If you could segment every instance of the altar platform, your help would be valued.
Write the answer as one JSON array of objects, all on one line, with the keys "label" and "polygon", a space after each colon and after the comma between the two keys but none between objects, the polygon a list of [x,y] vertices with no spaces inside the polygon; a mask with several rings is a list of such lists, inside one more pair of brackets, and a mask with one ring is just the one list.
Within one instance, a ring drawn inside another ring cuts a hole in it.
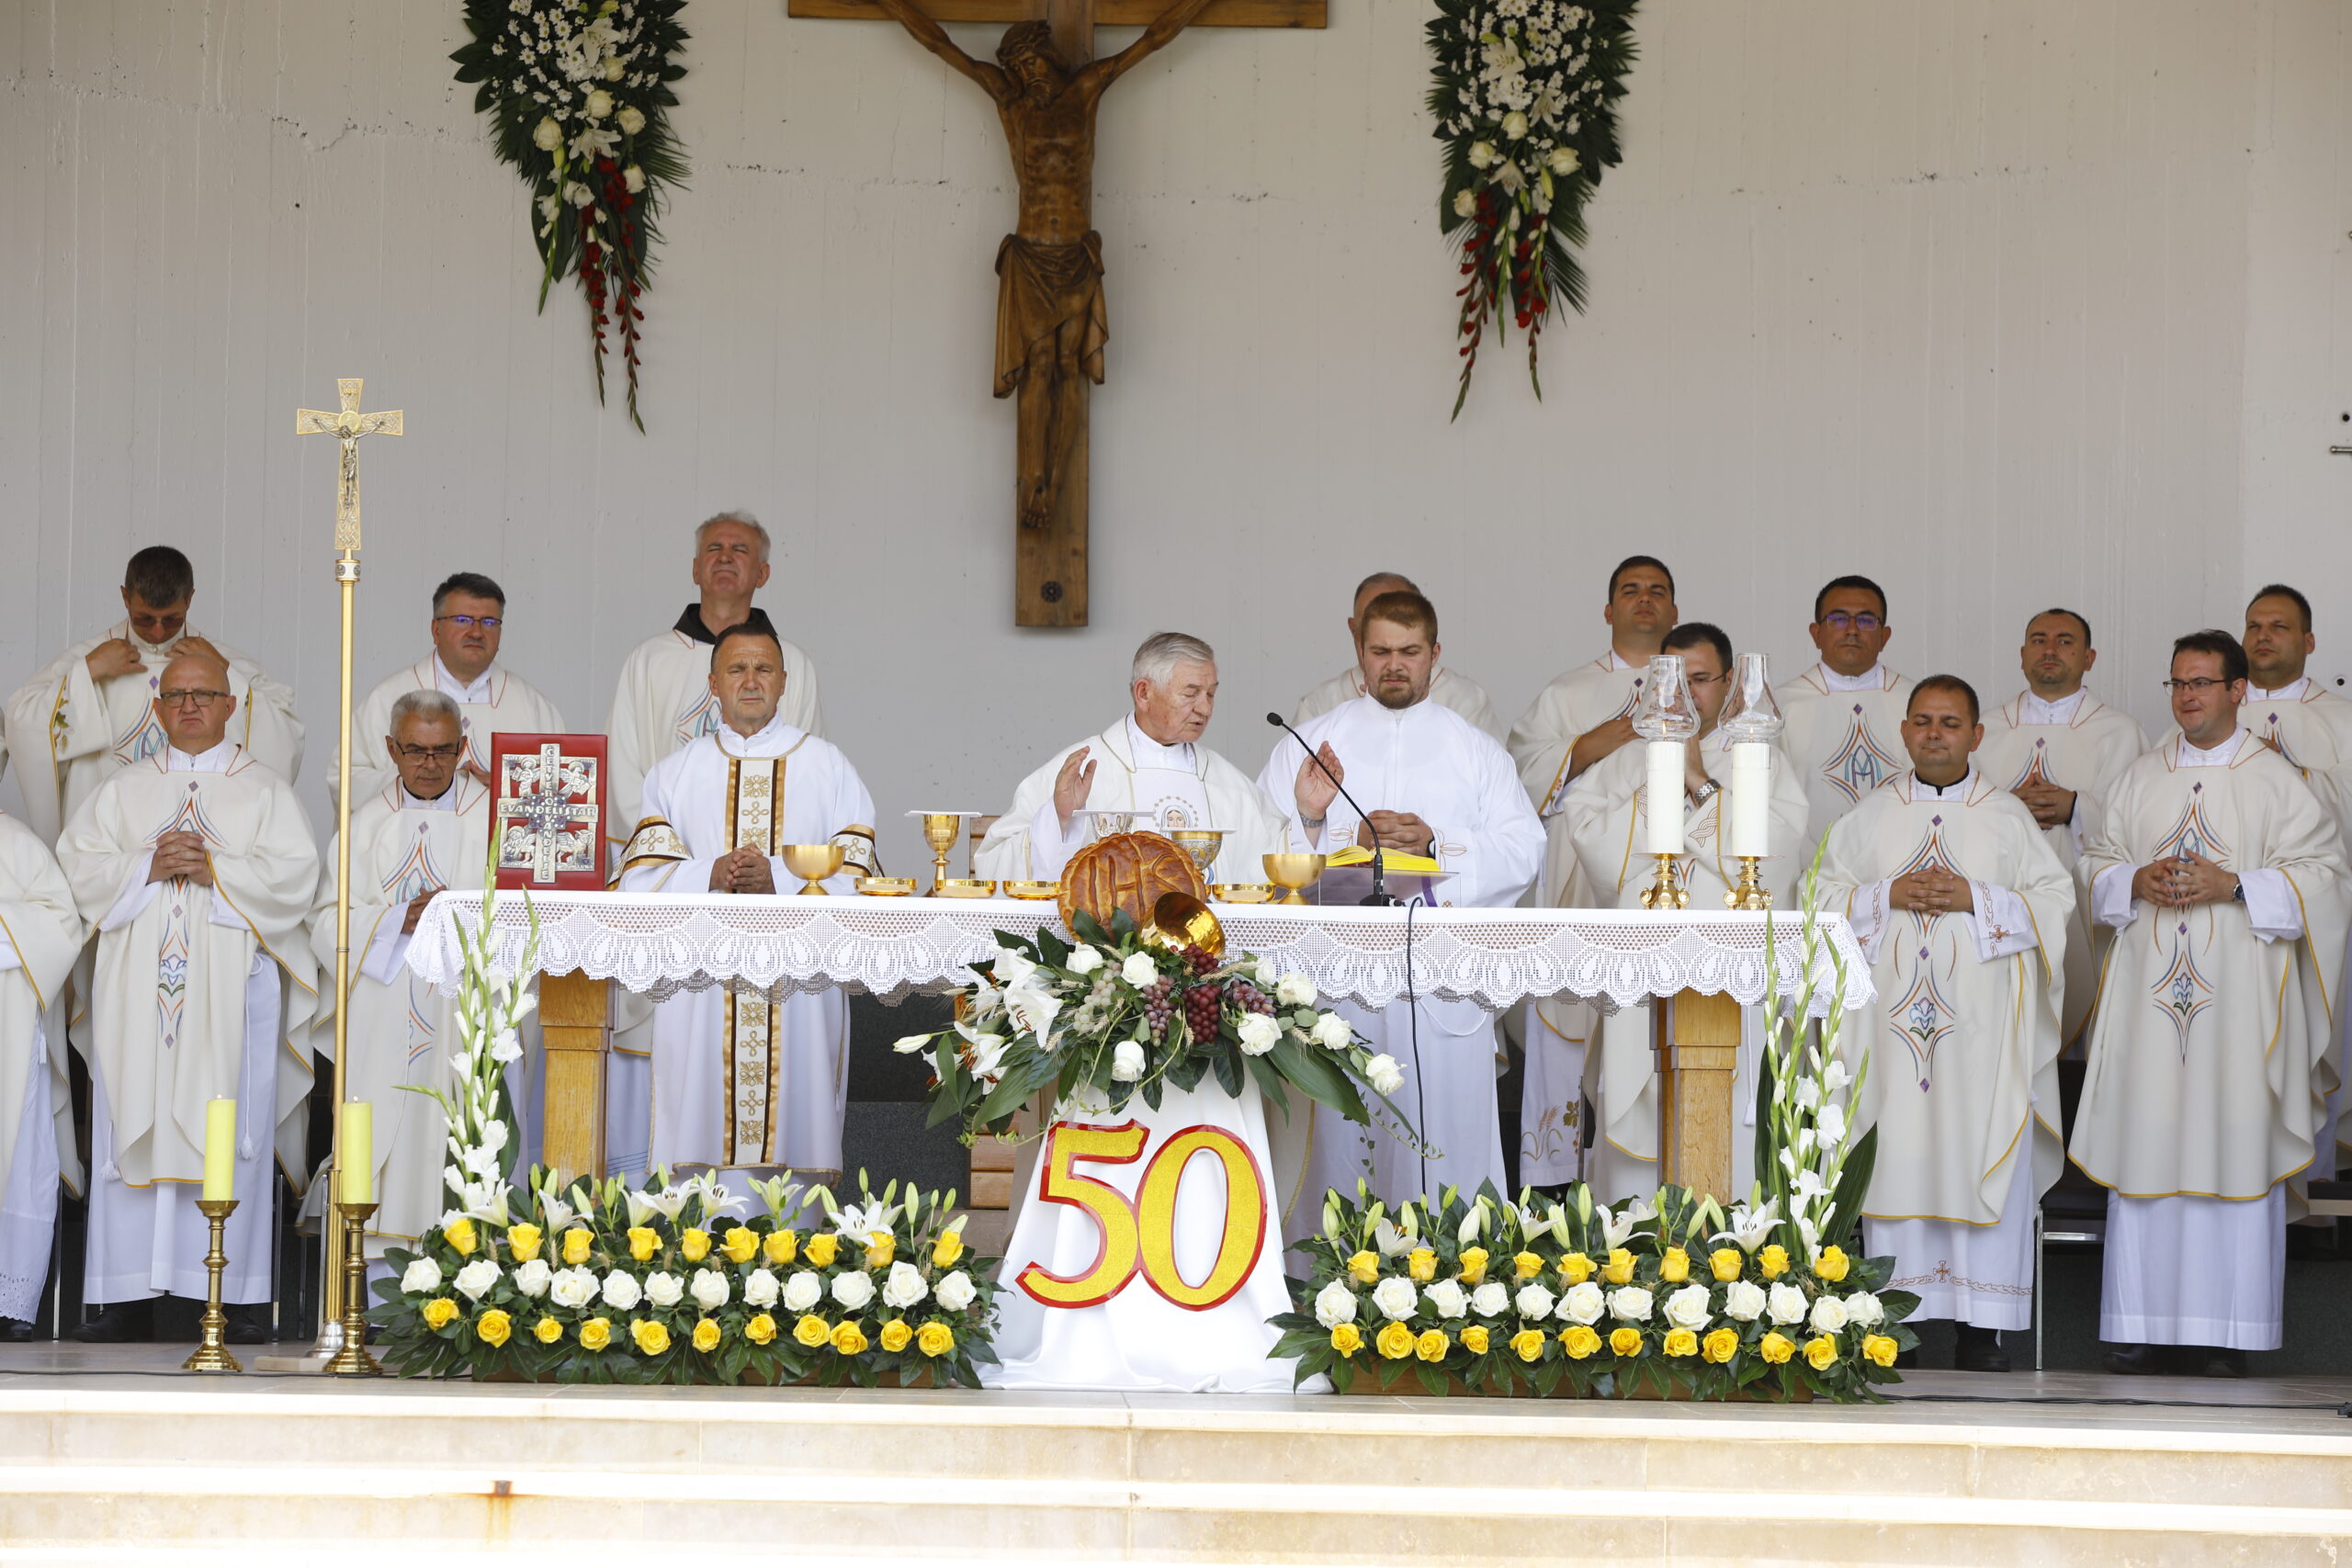
[{"label": "altar platform", "polygon": [[1574,1560],[1628,1564],[2301,1564],[2341,1562],[2352,1531],[2352,1379],[2129,1379],[2081,1373],[1914,1374],[1884,1407],[1793,1407],[1351,1397],[1075,1395],[813,1390],[601,1389],[179,1375],[186,1347],[35,1347],[0,1348],[0,1562],[376,1562],[745,1561],[1496,1564]]}]

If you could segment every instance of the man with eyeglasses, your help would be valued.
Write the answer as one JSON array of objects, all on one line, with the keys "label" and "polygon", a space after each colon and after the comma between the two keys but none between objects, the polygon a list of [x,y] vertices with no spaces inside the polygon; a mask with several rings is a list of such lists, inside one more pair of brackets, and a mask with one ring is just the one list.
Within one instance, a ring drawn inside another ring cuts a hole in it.
[{"label": "man with eyeglasses", "polygon": [[212,658],[181,653],[164,666],[153,707],[165,749],[117,771],[85,801],[62,833],[57,853],[83,917],[97,930],[95,984],[91,987],[92,1170],[84,1300],[102,1308],[74,1337],[96,1343],[144,1337],[152,1326],[150,1301],[159,1293],[202,1301],[206,1294],[207,1224],[195,1206],[204,1175],[208,1101],[227,1097],[238,1104],[233,1195],[240,1204],[227,1224],[229,1338],[256,1344],[267,1337],[277,1186],[270,1153],[293,1182],[305,1180],[310,1056],[279,1043],[303,1038],[320,987],[305,929],[318,877],[319,859],[310,826],[289,784],[231,739],[238,715],[228,671]]},{"label": "man with eyeglasses", "polygon": [[[1619,563],[1610,576],[1602,614],[1611,645],[1601,657],[1554,678],[1511,729],[1507,745],[1521,779],[1546,829],[1545,863],[1531,900],[1543,906],[1586,907],[1604,901],[1581,871],[1566,804],[1572,785],[1633,739],[1631,719],[1651,660],[1678,615],[1672,571],[1654,557],[1636,554]],[[1596,1017],[1589,1004],[1569,997],[1537,999],[1526,1009],[1520,1175],[1522,1183],[1558,1186],[1582,1175],[1582,1109],[1587,1050]]]},{"label": "man with eyeglasses", "polygon": [[[495,581],[480,573],[461,571],[449,576],[434,591],[430,655],[381,681],[355,709],[352,734],[352,782],[354,807],[376,798],[393,784],[397,776],[383,750],[395,703],[409,692],[437,691],[457,704],[464,751],[458,767],[476,784],[490,786],[491,736],[499,731],[526,734],[563,732],[567,728],[556,705],[499,660],[506,613],[504,592]],[[339,783],[339,772],[329,773],[330,797]]]},{"label": "man with eyeglasses", "polygon": [[1835,578],[1817,593],[1809,635],[1820,656],[1816,665],[1774,688],[1785,723],[1781,745],[1802,773],[1810,804],[1802,853],[1808,861],[1828,828],[1873,789],[1905,770],[1901,738],[1912,682],[1879,662],[1891,633],[1885,593],[1868,577],[1850,575]]},{"label": "man with eyeglasses", "polygon": [[[2077,863],[2088,826],[2115,780],[2148,747],[2145,735],[2135,718],[2099,701],[2085,685],[2085,676],[2098,660],[2086,619],[2075,611],[2052,607],[2029,620],[2020,658],[2027,688],[2012,701],[1984,717],[1985,739],[1974,760],[1981,774],[2017,797],[2042,827],[2047,842],[2071,874]],[[2098,959],[2105,953],[2110,931],[2090,921],[2086,901],[2077,901],[2065,934],[2063,1033],[2068,1052],[2076,1051],[2097,989]]]},{"label": "man with eyeglasses", "polygon": [[2125,770],[2089,829],[2079,868],[2096,919],[2117,931],[2087,1037],[2086,1071],[2070,1148],[2075,1162],[2109,1191],[2099,1336],[2120,1347],[2105,1358],[2109,1371],[2165,1371],[2181,1346],[2190,1371],[2242,1377],[2245,1351],[2279,1346],[2288,1181],[2311,1168],[2325,1090],[2332,1086],[2328,986],[2336,978],[2352,915],[2343,842],[2334,819],[2290,764],[2241,722],[2249,662],[2234,637],[2209,629],[2176,640],[2168,683],[2177,731]]}]

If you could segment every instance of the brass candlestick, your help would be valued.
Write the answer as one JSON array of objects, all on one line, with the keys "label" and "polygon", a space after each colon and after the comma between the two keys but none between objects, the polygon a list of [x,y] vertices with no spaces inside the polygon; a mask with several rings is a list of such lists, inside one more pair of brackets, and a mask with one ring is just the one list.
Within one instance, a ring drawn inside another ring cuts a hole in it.
[{"label": "brass candlestick", "polygon": [[1738,882],[1724,895],[1726,907],[1734,910],[1753,911],[1769,909],[1773,907],[1770,893],[1759,883],[1760,856],[1738,856]]},{"label": "brass candlestick", "polygon": [[1682,909],[1689,904],[1688,894],[1679,881],[1676,854],[1661,853],[1654,856],[1656,870],[1653,886],[1641,894],[1640,902],[1644,908],[1655,910]]},{"label": "brass candlestick", "polygon": [[208,1275],[207,1308],[201,1319],[201,1338],[198,1348],[183,1364],[183,1371],[204,1372],[242,1372],[242,1366],[224,1345],[225,1315],[222,1306],[222,1277],[227,1260],[223,1243],[225,1222],[238,1205],[237,1200],[198,1200],[198,1208],[209,1222],[209,1249],[205,1260]]},{"label": "brass candlestick", "polygon": [[365,1224],[379,1206],[373,1202],[357,1203],[339,1201],[334,1204],[345,1228],[345,1268],[341,1347],[327,1364],[327,1371],[340,1375],[380,1375],[381,1368],[367,1350]]}]

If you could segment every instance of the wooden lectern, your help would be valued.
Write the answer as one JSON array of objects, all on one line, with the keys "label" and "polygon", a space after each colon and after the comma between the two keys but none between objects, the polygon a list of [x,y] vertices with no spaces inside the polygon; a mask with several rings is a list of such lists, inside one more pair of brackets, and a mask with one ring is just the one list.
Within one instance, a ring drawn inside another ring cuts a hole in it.
[{"label": "wooden lectern", "polygon": [[605,1173],[606,1053],[609,1047],[608,982],[576,970],[540,977],[539,1006],[543,1035],[543,1126],[538,1162],[565,1184],[582,1176],[602,1178]]},{"label": "wooden lectern", "polygon": [[1660,1180],[1728,1203],[1739,1195],[1732,1191],[1736,1068],[1742,1029],[1742,1006],[1725,993],[1708,994],[1687,988],[1651,1006],[1657,1072]]}]

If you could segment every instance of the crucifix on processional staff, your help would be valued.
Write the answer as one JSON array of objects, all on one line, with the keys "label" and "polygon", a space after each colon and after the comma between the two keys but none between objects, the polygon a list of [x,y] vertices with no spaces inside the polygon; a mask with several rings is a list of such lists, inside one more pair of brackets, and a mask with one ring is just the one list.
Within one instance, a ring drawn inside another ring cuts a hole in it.
[{"label": "crucifix on processional staff", "polygon": [[[1000,114],[1020,189],[1017,224],[1000,247],[994,396],[1016,399],[1016,626],[1074,626],[1088,624],[1089,387],[1102,381],[1108,333],[1100,237],[1091,223],[1096,110],[1108,86],[1192,25],[1323,28],[1327,0],[1043,0],[1043,18],[1034,0],[788,0],[792,17],[896,20],[925,47],[987,93]],[[967,54],[944,32],[941,22],[1010,22],[992,64]],[[1144,36],[1115,55],[1093,59],[1096,25],[1145,25]]]}]

